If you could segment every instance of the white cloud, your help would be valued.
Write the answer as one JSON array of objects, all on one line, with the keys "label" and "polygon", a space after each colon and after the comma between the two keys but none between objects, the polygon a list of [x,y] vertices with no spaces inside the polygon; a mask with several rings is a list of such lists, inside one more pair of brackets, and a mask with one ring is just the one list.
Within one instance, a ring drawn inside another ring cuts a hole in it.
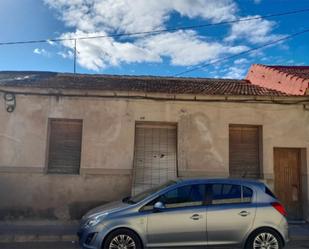
[{"label": "white cloud", "polygon": [[[134,42],[117,42],[111,38],[80,40],[77,42],[78,58],[80,65],[88,69],[95,70],[111,65],[116,67],[122,63],[159,62],[161,62],[163,57],[169,57],[172,65],[188,66],[215,59],[222,54],[234,54],[249,49],[245,46],[225,46],[217,42],[209,42],[201,38],[193,31],[180,31],[172,33],[167,33],[155,35],[145,38],[138,39]],[[60,38],[68,38],[87,35],[80,31],[75,33],[65,34]],[[73,49],[74,45],[73,41],[69,40],[62,43],[66,46]],[[72,58],[72,51],[70,54],[61,52],[60,55],[64,58]],[[105,33],[94,33],[93,35],[105,35]]]},{"label": "white cloud", "polygon": [[33,51],[33,53],[44,56],[49,57],[51,56],[51,54],[43,48],[42,49],[38,48],[35,48]]},{"label": "white cloud", "polygon": [[[273,41],[281,38],[282,36],[280,35],[276,35],[272,34],[272,32],[276,23],[275,22],[262,19],[256,19],[252,20],[233,23],[231,29],[229,36],[224,40],[229,41],[242,40],[247,39],[250,43],[255,44],[261,44]],[[259,17],[261,17],[257,15],[255,16],[248,16],[243,19]]]},{"label": "white cloud", "polygon": [[235,66],[231,66],[233,67],[228,68],[228,72],[222,77],[224,78],[239,79],[243,79],[245,76],[248,69],[245,67]]},{"label": "white cloud", "polygon": [[224,78],[239,79],[244,79],[248,71],[248,69],[250,65],[250,60],[246,58],[241,58],[234,60],[230,65],[226,65],[221,68],[217,68],[216,72],[216,75],[222,75],[220,76]]},{"label": "white cloud", "polygon": [[70,58],[71,60],[74,56],[74,53],[70,50],[66,50],[68,51],[61,51],[57,53],[58,55],[65,59]]},{"label": "white cloud", "polygon": [[235,66],[236,65],[240,65],[249,63],[249,60],[245,58],[241,58],[234,61]]},{"label": "white cloud", "polygon": [[174,65],[188,66],[215,59],[220,55],[227,53],[231,53],[233,54],[248,49],[244,46],[239,46],[231,47],[223,45],[217,42],[209,42],[201,38],[193,31],[177,31],[179,32],[161,34],[144,39],[139,43],[143,46],[154,52],[160,56],[165,56],[171,58],[171,63]]},{"label": "white cloud", "polygon": [[[98,70],[110,66],[118,66],[124,63],[139,63],[148,62],[157,63],[162,62],[164,58],[168,59],[172,65],[188,66],[213,60],[225,55],[239,53],[249,48],[245,46],[234,45],[239,38],[248,40],[252,43],[258,43],[274,37],[270,33],[274,26],[273,22],[258,19],[258,22],[235,23],[231,27],[231,32],[227,38],[219,41],[211,40],[200,36],[192,30],[162,33],[146,37],[136,36],[128,39],[120,38],[110,38],[79,40],[77,61],[82,67],[93,70]],[[62,34],[60,38],[68,38],[85,36],[106,35],[117,33],[125,33],[140,32],[167,28],[167,22],[173,13],[177,13],[181,16],[191,19],[198,18],[210,22],[233,20],[237,17],[238,6],[234,0],[111,0],[44,0],[46,4],[57,11],[61,20],[68,26],[74,28],[75,32]],[[68,50],[73,49],[73,41],[66,41],[62,43]],[[64,58],[73,58],[67,50],[57,53]],[[260,25],[259,31],[255,28]],[[253,27],[254,33],[249,27]]]},{"label": "white cloud", "polygon": [[256,4],[259,4],[263,1],[261,0],[254,0],[255,5]]},{"label": "white cloud", "polygon": [[234,19],[237,8],[236,4],[231,0],[168,0],[44,0],[48,5],[58,10],[61,18],[68,26],[75,27],[79,30],[90,32],[107,31],[136,32],[144,31],[162,28],[164,24],[169,18],[171,12],[177,12],[181,15],[191,18],[200,17],[207,20],[216,21],[220,21]]},{"label": "white cloud", "polygon": [[55,46],[57,44],[53,41],[49,40],[47,40],[47,43],[52,46]]},{"label": "white cloud", "polygon": [[[107,66],[108,65],[118,66],[121,62],[127,63],[150,62],[160,62],[161,60],[160,56],[151,51],[147,48],[141,47],[129,42],[118,42],[110,38],[104,38],[100,39],[78,40],[77,45],[78,54],[77,58],[80,65],[88,69],[94,70],[98,70]],[[86,34],[81,31],[77,31],[76,33],[69,33],[65,34],[60,38],[69,38],[79,36],[86,36]],[[73,49],[74,46],[73,41],[68,40],[63,42],[65,46]],[[106,33],[94,33],[90,36],[101,35],[106,35]]]}]

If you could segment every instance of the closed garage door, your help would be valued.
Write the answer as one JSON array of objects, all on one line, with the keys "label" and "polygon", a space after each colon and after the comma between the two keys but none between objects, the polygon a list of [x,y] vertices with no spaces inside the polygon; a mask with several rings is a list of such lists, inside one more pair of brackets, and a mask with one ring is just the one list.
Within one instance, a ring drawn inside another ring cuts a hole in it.
[{"label": "closed garage door", "polygon": [[260,126],[240,125],[230,125],[229,130],[229,166],[230,176],[235,177],[260,178],[260,132],[261,128]]},{"label": "closed garage door", "polygon": [[134,156],[133,179],[133,183],[132,194],[136,194],[152,187],[163,183],[171,179],[175,179],[177,176],[177,129],[175,124],[168,124],[154,123],[137,123],[135,131],[135,149]]}]

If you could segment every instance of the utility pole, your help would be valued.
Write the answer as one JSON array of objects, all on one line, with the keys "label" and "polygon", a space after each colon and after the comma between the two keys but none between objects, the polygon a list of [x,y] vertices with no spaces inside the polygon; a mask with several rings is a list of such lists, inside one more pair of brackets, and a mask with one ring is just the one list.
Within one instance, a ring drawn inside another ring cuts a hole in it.
[{"label": "utility pole", "polygon": [[77,41],[78,40],[74,39],[74,74],[76,74],[76,63],[77,51],[76,44],[77,46]]}]

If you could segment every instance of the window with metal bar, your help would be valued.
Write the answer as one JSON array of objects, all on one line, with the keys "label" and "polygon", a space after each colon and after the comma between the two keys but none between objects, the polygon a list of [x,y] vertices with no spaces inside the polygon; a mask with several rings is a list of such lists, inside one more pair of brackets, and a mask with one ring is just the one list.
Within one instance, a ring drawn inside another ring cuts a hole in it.
[{"label": "window with metal bar", "polygon": [[134,154],[133,177],[132,195],[134,195],[172,179],[177,178],[177,129],[175,124],[148,122],[136,123],[135,136],[135,149]]}]

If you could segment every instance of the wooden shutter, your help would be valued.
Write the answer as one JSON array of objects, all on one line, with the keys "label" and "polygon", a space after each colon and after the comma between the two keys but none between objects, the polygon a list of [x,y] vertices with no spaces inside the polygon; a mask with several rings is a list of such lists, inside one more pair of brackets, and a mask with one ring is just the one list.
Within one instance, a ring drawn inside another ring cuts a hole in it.
[{"label": "wooden shutter", "polygon": [[136,125],[135,136],[135,147],[133,173],[133,186],[132,193],[136,194],[152,187],[163,183],[171,179],[175,179],[177,176],[177,132],[176,126],[175,124],[141,123]]},{"label": "wooden shutter", "polygon": [[230,176],[235,177],[260,178],[260,130],[261,130],[259,126],[230,125],[229,130],[229,166]]},{"label": "wooden shutter", "polygon": [[73,174],[79,174],[81,153],[82,127],[82,120],[53,119],[51,119],[49,129],[49,141],[48,164],[48,173]]}]

